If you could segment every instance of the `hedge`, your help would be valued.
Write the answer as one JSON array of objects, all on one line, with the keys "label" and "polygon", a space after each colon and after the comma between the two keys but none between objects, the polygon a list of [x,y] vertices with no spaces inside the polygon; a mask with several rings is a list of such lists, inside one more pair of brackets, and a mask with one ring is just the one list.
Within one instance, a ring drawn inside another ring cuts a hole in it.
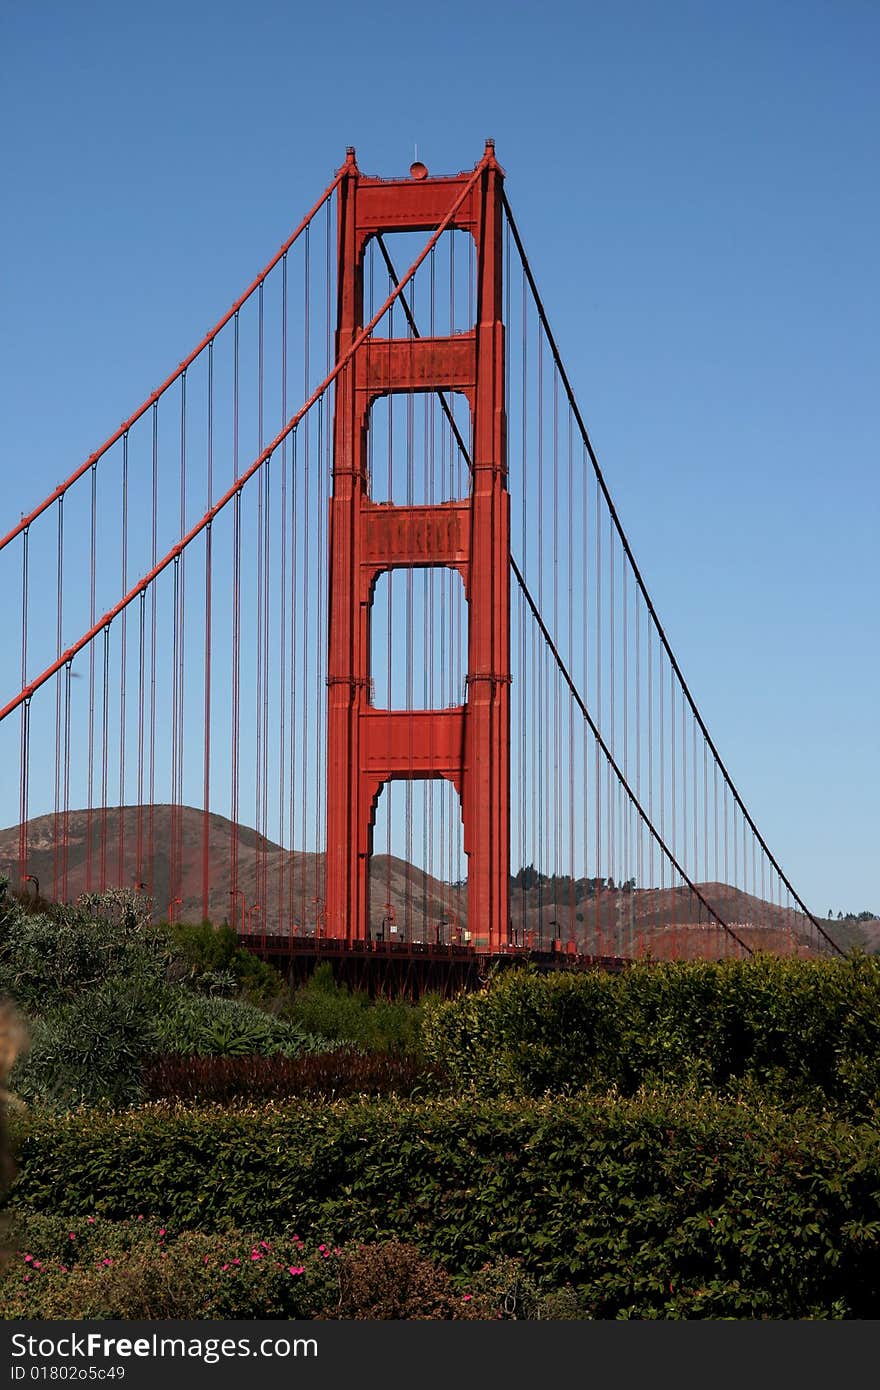
[{"label": "hedge", "polygon": [[160,1219],[170,1227],[206,1234],[230,1229],[295,1230],[303,1237],[340,1245],[399,1237],[448,1269],[466,1273],[503,1258],[516,1258],[545,1288],[574,1287],[588,1317],[876,1317],[880,1308],[880,1136],[871,1126],[854,1126],[822,1114],[654,1092],[626,1100],[585,1095],[552,1100],[462,1099],[287,1104],[234,1111],[152,1107],[113,1116],[82,1112],[52,1119],[34,1114],[17,1118],[20,1170],[11,1198],[20,1210]]},{"label": "hedge", "polygon": [[414,1057],[383,1053],[365,1053],[348,1044],[336,1050],[292,1058],[282,1056],[208,1057],[182,1057],[174,1055],[155,1058],[143,1069],[143,1089],[148,1100],[188,1101],[199,1104],[253,1102],[264,1098],[285,1100],[297,1095],[333,1099],[350,1096],[431,1094],[439,1090],[447,1079],[441,1068],[431,1066]]},{"label": "hedge", "polygon": [[597,972],[542,975],[522,970],[502,972],[483,990],[443,1003],[436,1001],[425,1011],[422,1048],[429,1059],[447,1068],[462,1085],[484,1094],[538,1095],[590,1088],[632,1094],[643,1084],[698,1085],[733,1096],[744,1093],[822,1108],[830,1105],[859,1120],[876,1117],[880,1095],[880,957],[852,957],[837,961],[794,960],[765,956],[746,961],[636,964],[617,975]]}]

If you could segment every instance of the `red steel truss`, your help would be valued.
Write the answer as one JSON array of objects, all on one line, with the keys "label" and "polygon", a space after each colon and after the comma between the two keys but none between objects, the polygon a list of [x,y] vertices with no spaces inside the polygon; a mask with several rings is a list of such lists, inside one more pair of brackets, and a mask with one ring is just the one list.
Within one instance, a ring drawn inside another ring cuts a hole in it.
[{"label": "red steel truss", "polygon": [[[468,921],[476,950],[499,951],[509,940],[509,865],[510,531],[504,402],[504,329],[502,319],[502,172],[489,142],[479,178],[461,200],[473,175],[385,180],[361,176],[351,150],[339,182],[337,362],[344,357],[363,329],[364,251],[370,237],[387,232],[435,230],[460,200],[448,226],[471,234],[476,246],[477,320],[472,331],[445,338],[365,339],[337,378],[329,548],[329,608],[326,929],[328,937],[362,942],[369,936],[369,870],[376,805],[384,783],[393,779],[447,778],[460,795],[467,860]],[[371,704],[370,639],[371,606],[376,580],[386,570],[450,566],[462,575],[469,612],[467,695],[463,705],[448,710],[383,711]],[[472,469],[468,499],[427,506],[379,505],[370,498],[367,465],[371,404],[392,392],[461,392],[469,403],[472,420]]]}]

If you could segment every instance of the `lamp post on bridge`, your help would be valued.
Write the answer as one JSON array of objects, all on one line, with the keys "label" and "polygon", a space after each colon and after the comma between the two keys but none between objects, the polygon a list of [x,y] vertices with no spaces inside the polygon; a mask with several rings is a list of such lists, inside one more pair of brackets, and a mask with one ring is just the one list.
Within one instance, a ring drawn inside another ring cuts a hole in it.
[{"label": "lamp post on bridge", "polygon": [[384,904],[385,912],[382,921],[382,931],[381,940],[384,942],[390,938],[392,934],[397,938],[398,932],[396,908],[389,900]]},{"label": "lamp post on bridge", "polygon": [[233,900],[233,907],[232,912],[234,925],[236,901],[237,896],[241,898],[241,935],[245,933],[246,902],[243,890],[239,889],[229,889],[229,895]]},{"label": "lamp post on bridge", "polygon": [[321,941],[325,935],[325,902],[323,898],[316,896],[311,899],[315,906],[315,919],[314,938]]}]

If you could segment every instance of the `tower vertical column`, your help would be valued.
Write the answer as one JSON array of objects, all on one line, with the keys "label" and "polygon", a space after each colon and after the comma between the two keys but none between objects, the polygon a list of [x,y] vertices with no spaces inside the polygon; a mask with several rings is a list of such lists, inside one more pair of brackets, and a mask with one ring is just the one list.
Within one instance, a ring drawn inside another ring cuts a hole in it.
[{"label": "tower vertical column", "polygon": [[[336,380],[333,482],[329,526],[328,787],[326,917],[329,936],[363,941],[369,934],[369,866],[376,801],[385,780],[443,776],[460,791],[468,869],[468,923],[476,949],[497,951],[507,942],[509,929],[509,749],[510,617],[509,496],[507,492],[502,281],[501,171],[489,144],[478,179],[461,202],[450,225],[473,235],[477,250],[477,321],[472,331],[448,338],[368,339]],[[378,711],[370,703],[369,613],[375,579],[386,569],[418,566],[450,566],[461,572],[469,607],[467,698],[461,707],[440,711]],[[367,493],[367,433],[370,407],[376,396],[409,391],[459,391],[468,398],[472,414],[473,456],[469,498],[433,506],[376,506]],[[361,177],[350,149],[341,180],[339,202],[337,361],[363,326],[363,249],[375,233],[437,229],[472,176],[386,181]]]},{"label": "tower vertical column", "polygon": [[472,497],[472,546],[470,570],[467,755],[464,784],[464,812],[468,873],[468,922],[476,948],[498,951],[508,938],[509,910],[509,810],[510,554],[504,402],[504,347],[502,313],[502,216],[499,168],[493,163],[486,169],[481,189],[478,247],[478,319],[476,327],[476,385],[474,407]]},{"label": "tower vertical column", "polygon": [[[327,801],[326,883],[325,888],[326,931],[330,937],[361,937],[367,934],[359,924],[357,832],[359,787],[359,718],[368,653],[362,651],[357,595],[359,520],[366,491],[366,443],[358,419],[354,364],[352,360],[336,379],[332,491],[329,508]],[[363,322],[363,288],[356,223],[359,174],[353,148],[349,148],[339,189],[338,220],[336,361],[350,348]]]}]

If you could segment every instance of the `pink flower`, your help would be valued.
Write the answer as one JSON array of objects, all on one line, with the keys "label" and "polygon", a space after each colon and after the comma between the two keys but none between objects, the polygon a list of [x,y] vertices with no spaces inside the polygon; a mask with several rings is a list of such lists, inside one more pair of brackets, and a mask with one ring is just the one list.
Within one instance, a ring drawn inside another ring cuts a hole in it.
[{"label": "pink flower", "polygon": [[33,1260],[33,1256],[30,1254],[26,1254],[24,1257],[25,1262],[30,1262]]},{"label": "pink flower", "polygon": [[138,1215],[137,1220],[139,1221],[143,1221],[144,1219],[143,1215]]},{"label": "pink flower", "polygon": [[264,1240],[260,1242],[260,1246],[266,1250],[271,1250],[269,1243]]},{"label": "pink flower", "polygon": [[160,1228],[159,1232],[158,1233],[160,1238],[164,1237],[166,1233],[166,1228]]},{"label": "pink flower", "polygon": [[31,1277],[31,1275],[29,1274],[25,1274],[24,1279],[25,1283],[26,1282],[30,1281]]},{"label": "pink flower", "polygon": [[76,1233],[70,1232],[69,1235],[69,1239],[73,1241],[74,1240],[76,1239],[75,1234]]},{"label": "pink flower", "polygon": [[233,1258],[232,1264],[238,1266],[241,1262],[239,1258],[235,1258],[234,1260]]},{"label": "pink flower", "polygon": [[473,1296],[469,1294],[465,1294],[464,1296],[463,1294],[463,1301],[468,1302],[466,1301],[471,1301],[472,1297]]},{"label": "pink flower", "polygon": [[342,1252],[340,1247],[334,1247],[333,1253],[336,1255],[340,1255]]},{"label": "pink flower", "polygon": [[205,1254],[204,1259],[204,1264],[207,1265],[209,1264],[209,1256]]},{"label": "pink flower", "polygon": [[319,1251],[323,1252],[327,1249],[326,1245],[322,1244],[321,1243],[318,1247]]},{"label": "pink flower", "polygon": [[69,1272],[68,1267],[61,1265],[60,1267],[60,1271],[64,1273],[65,1273]]},{"label": "pink flower", "polygon": [[113,1262],[111,1258],[104,1258],[101,1263],[105,1266],[110,1266]]},{"label": "pink flower", "polygon": [[94,1224],[95,1218],[92,1216],[88,1216],[87,1220],[89,1224]]},{"label": "pink flower", "polygon": [[304,1266],[289,1266],[289,1274],[296,1276],[300,1275],[304,1273]]},{"label": "pink flower", "polygon": [[33,1269],[41,1269],[42,1267],[41,1262],[35,1260],[33,1263]]},{"label": "pink flower", "polygon": [[226,1263],[221,1266],[221,1272],[223,1272],[227,1271],[230,1267],[228,1263]]}]

